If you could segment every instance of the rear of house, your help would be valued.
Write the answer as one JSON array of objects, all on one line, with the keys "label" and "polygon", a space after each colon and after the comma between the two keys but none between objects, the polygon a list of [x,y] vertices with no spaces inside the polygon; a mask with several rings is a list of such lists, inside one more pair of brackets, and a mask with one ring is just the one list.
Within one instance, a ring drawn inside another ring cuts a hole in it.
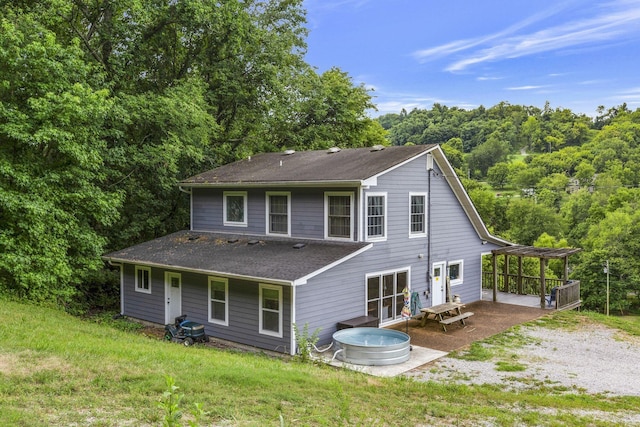
[{"label": "rear of house", "polygon": [[507,243],[489,234],[439,147],[434,145],[263,154],[207,172],[180,183],[191,198],[191,229],[105,255],[105,259],[121,266],[121,310],[124,315],[164,325],[182,313],[203,324],[210,336],[288,354],[295,352],[294,324],[320,330],[320,344],[329,343],[339,321],[366,315],[378,318],[381,326],[400,322],[405,288],[426,307],[446,301],[446,276],[450,278],[451,294],[458,294],[465,303],[481,299],[481,256]]}]

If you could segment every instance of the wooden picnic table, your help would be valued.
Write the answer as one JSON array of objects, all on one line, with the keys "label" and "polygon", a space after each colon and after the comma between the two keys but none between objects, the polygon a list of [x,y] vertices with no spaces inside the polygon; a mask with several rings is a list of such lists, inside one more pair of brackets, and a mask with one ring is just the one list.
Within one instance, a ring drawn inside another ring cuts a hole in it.
[{"label": "wooden picnic table", "polygon": [[475,313],[469,312],[462,313],[462,309],[464,304],[452,302],[445,303],[421,309],[423,316],[421,325],[426,326],[426,320],[430,319],[429,316],[433,314],[434,316],[432,320],[438,321],[442,326],[444,331],[446,332],[446,325],[459,321],[460,321],[463,326],[465,323],[465,319],[473,315]]}]

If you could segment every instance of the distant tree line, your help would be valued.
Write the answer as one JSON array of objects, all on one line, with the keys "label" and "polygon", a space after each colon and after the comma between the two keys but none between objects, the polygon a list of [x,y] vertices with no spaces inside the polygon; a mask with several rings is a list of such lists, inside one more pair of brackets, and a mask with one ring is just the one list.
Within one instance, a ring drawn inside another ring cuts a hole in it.
[{"label": "distant tree line", "polygon": [[[611,287],[611,310],[625,311],[637,307],[640,287],[640,109],[631,112],[625,104],[612,108],[599,107],[595,119],[562,108],[552,109],[547,102],[543,109],[502,103],[490,108],[479,107],[470,111],[436,104],[431,109],[383,115],[379,119],[393,145],[439,143],[456,169],[480,214],[493,233],[518,244],[551,247],[581,247],[584,251],[571,257],[572,277],[581,281],[584,308],[604,311],[606,297],[604,265],[608,259]],[[550,261],[548,269],[549,277],[562,277],[562,263]],[[537,275],[537,260],[530,260],[526,267],[532,276]]]}]

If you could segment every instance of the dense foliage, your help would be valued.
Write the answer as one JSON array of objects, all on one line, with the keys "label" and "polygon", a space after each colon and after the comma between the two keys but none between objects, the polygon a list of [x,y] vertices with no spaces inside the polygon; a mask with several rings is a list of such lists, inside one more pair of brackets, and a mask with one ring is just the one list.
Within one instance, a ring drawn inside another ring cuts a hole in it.
[{"label": "dense foliage", "polygon": [[[440,143],[463,181],[477,209],[494,234],[520,244],[550,247],[581,247],[583,251],[569,260],[573,266],[572,277],[581,281],[583,307],[600,311],[605,311],[605,265],[608,260],[612,311],[625,312],[640,295],[640,232],[638,211],[640,199],[640,110],[631,111],[624,105],[609,109],[598,107],[598,116],[594,119],[559,108],[554,110],[548,104],[542,109],[502,103],[493,107],[464,110],[435,104],[431,110],[417,110],[382,116],[378,120],[387,129],[392,145]],[[548,277],[561,277],[562,264],[549,262]],[[536,276],[537,261],[524,266],[531,276]]]},{"label": "dense foliage", "polygon": [[319,74],[304,61],[306,29],[302,0],[188,2],[136,0],[97,2],[82,0],[0,1],[0,290],[27,299],[64,305],[75,301],[106,304],[103,297],[88,301],[89,296],[108,294],[117,279],[101,273],[101,254],[188,226],[188,201],[175,185],[180,179],[256,152],[334,146],[365,146],[385,143],[383,127],[364,113],[373,106],[370,93],[362,85],[356,86],[347,74],[336,68]]}]

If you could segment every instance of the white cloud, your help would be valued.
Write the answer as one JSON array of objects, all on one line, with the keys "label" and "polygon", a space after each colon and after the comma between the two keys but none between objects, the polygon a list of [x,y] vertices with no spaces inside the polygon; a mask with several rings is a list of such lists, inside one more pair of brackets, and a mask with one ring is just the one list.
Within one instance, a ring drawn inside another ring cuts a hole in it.
[{"label": "white cloud", "polygon": [[449,64],[445,69],[452,72],[460,71],[477,64],[572,48],[576,46],[595,45],[640,38],[640,0],[620,0],[593,8],[596,14],[586,19],[569,21],[562,24],[523,34],[519,31],[546,17],[557,14],[564,5],[559,5],[542,13],[531,17],[495,34],[484,36],[474,39],[453,41],[439,46],[414,52],[414,57],[422,62],[432,59],[466,51],[470,51],[461,58]]},{"label": "white cloud", "polygon": [[524,86],[510,87],[506,88],[506,90],[515,91],[523,91],[541,89],[545,87],[546,86],[526,85]]}]

